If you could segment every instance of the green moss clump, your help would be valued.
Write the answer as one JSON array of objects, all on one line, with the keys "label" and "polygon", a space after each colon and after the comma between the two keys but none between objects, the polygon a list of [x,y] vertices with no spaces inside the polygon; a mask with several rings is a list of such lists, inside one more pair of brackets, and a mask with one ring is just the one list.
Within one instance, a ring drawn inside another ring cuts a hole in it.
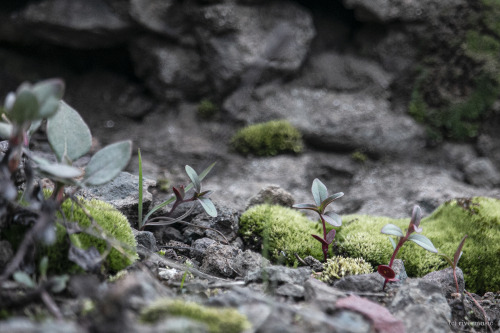
[{"label": "green moss clump", "polygon": [[214,333],[234,332],[236,333],[252,328],[247,318],[234,309],[209,307],[202,306],[193,302],[186,302],[181,300],[159,299],[142,311],[140,319],[145,323],[154,323],[169,316],[177,316],[186,317],[204,324],[207,326],[209,332]]},{"label": "green moss clump", "polygon": [[[489,291],[495,291],[500,289],[500,200],[490,198],[479,197],[469,200],[453,200],[442,205],[421,222],[422,234],[430,239],[438,250],[442,253],[452,256],[465,233],[469,236],[465,244],[459,266],[463,270],[467,289],[473,292],[482,293]],[[392,219],[384,217],[374,217],[358,215],[344,216],[344,224],[338,233],[337,238],[340,251],[352,257],[362,257],[375,266],[388,263],[393,250],[386,236],[379,232],[385,224],[392,223],[404,229],[408,227],[409,219]],[[432,271],[446,268],[448,264],[442,257],[427,251],[412,242],[406,242],[397,256],[404,260],[406,270],[409,276],[422,276]]]},{"label": "green moss clump", "polygon": [[[136,241],[131,228],[127,219],[124,215],[111,205],[105,202],[95,199],[88,201],[84,199],[78,199],[80,204],[84,207],[100,227],[107,237],[112,238],[123,244],[123,247],[127,255],[124,255],[113,247],[104,262],[107,269],[112,272],[117,272],[131,265],[138,256],[136,250]],[[43,256],[46,255],[49,259],[49,270],[56,273],[65,273],[78,270],[78,265],[68,260],[68,253],[69,247],[66,230],[60,223],[56,223],[56,240],[55,244],[42,248],[39,255]],[[85,228],[90,227],[91,221],[81,207],[69,200],[65,200],[61,208],[67,222],[78,222],[81,227]],[[72,243],[84,249],[94,246],[102,255],[107,249],[107,245],[105,241],[94,236],[84,233],[70,235]],[[58,212],[58,221],[63,221],[62,215]]]},{"label": "green moss clump", "polygon": [[219,109],[214,103],[207,99],[203,99],[199,104],[197,109],[197,113],[200,118],[207,120],[214,118],[215,116],[219,111]]},{"label": "green moss clump", "polygon": [[231,141],[232,147],[238,152],[244,155],[253,154],[259,156],[273,156],[282,153],[300,153],[303,149],[303,145],[301,133],[286,120],[277,120],[249,126],[238,131],[233,137]]},{"label": "green moss clump", "polygon": [[319,280],[330,284],[337,280],[342,278],[346,276],[353,275],[368,274],[374,271],[371,265],[361,258],[347,258],[340,256],[335,256],[335,257],[328,259],[324,265],[324,269],[322,273],[318,278]]},{"label": "green moss clump", "polygon": [[318,222],[313,222],[296,210],[276,205],[264,204],[250,207],[240,218],[240,227],[239,232],[245,242],[258,250],[262,248],[263,252],[268,254],[270,260],[276,263],[282,263],[287,265],[294,266],[298,264],[294,254],[296,253],[303,258],[310,255],[319,260],[323,260],[323,254],[321,248],[321,244],[310,235],[315,234],[322,235],[321,226]]}]

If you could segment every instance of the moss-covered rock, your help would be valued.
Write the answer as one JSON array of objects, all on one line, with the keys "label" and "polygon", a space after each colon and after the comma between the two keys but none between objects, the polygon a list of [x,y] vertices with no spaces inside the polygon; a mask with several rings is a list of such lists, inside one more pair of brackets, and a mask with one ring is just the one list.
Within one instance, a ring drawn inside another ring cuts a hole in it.
[{"label": "moss-covered rock", "polygon": [[322,273],[317,278],[319,280],[330,284],[337,280],[350,275],[368,274],[374,272],[373,267],[362,258],[352,258],[339,256],[335,256],[335,257],[328,259],[324,265],[324,269]]},{"label": "moss-covered rock", "polygon": [[[102,230],[106,237],[112,238],[121,243],[127,255],[123,254],[113,247],[103,263],[109,272],[116,272],[130,265],[138,256],[136,250],[136,241],[128,221],[125,216],[111,205],[105,202],[94,199],[89,201],[82,199],[78,199],[80,204],[85,208]],[[56,240],[55,244],[41,249],[41,255],[47,255],[49,259],[50,270],[59,273],[77,270],[76,264],[68,260],[68,254],[69,246],[65,229],[61,224],[57,222]],[[87,228],[91,226],[91,221],[83,209],[71,201],[66,199],[61,208],[67,222],[78,222],[81,228]],[[84,233],[70,235],[71,241],[76,245],[84,249],[94,246],[102,255],[107,249],[107,245],[105,241],[94,236]],[[64,221],[62,215],[58,212],[58,222]]]},{"label": "moss-covered rock", "polygon": [[318,241],[311,237],[311,234],[315,234],[322,235],[321,226],[318,222],[313,222],[296,210],[276,205],[263,204],[261,205],[253,206],[243,213],[240,219],[240,227],[239,232],[245,242],[251,246],[257,251],[267,252],[270,260],[276,263],[282,263],[288,265],[297,265],[297,260],[294,254],[296,253],[303,258],[310,255],[319,260],[323,260],[323,256],[321,245]]},{"label": "moss-covered rock", "polygon": [[202,323],[206,325],[209,332],[214,333],[236,332],[241,332],[250,328],[251,326],[247,318],[234,309],[228,308],[223,308],[207,307],[191,302],[187,302],[180,300],[160,299],[144,309],[141,313],[141,321],[145,323],[154,323],[160,320],[170,317],[185,317]]},{"label": "moss-covered rock", "polygon": [[[479,293],[500,290],[500,200],[491,198],[477,197],[478,198],[453,200],[442,205],[421,222],[422,234],[430,239],[438,250],[442,253],[452,256],[465,233],[469,236],[465,244],[459,266],[464,272],[467,290]],[[393,250],[386,235],[380,233],[381,228],[388,223],[392,223],[404,229],[408,227],[409,219],[392,219],[385,217],[375,217],[359,215],[344,216],[344,223],[337,235],[339,250],[349,256],[354,257],[362,257],[373,265],[388,264]],[[432,271],[444,268],[448,265],[442,257],[424,250],[412,242],[407,242],[402,248],[398,256],[404,260],[406,270],[409,276],[422,276]]]},{"label": "moss-covered rock", "polygon": [[302,134],[287,121],[283,120],[277,120],[249,126],[238,131],[233,137],[231,141],[232,147],[238,152],[244,155],[253,154],[259,156],[273,156],[282,153],[299,153],[303,150]]}]

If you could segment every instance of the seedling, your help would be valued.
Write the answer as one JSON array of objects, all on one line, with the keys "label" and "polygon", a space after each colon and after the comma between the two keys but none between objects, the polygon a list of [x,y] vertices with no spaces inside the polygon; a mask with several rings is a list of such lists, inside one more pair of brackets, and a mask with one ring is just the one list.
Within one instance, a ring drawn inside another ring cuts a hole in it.
[{"label": "seedling", "polygon": [[377,272],[385,278],[383,289],[384,291],[387,282],[394,282],[398,280],[392,266],[398,252],[405,242],[409,240],[415,243],[425,249],[436,254],[438,252],[430,240],[425,236],[418,234],[414,234],[414,232],[419,233],[423,230],[419,227],[422,216],[421,208],[416,204],[413,209],[411,220],[405,236],[400,227],[393,224],[388,224],[383,227],[381,231],[384,234],[400,237],[397,245],[394,240],[390,237],[389,238],[394,249],[389,265],[378,265]]},{"label": "seedling", "polygon": [[456,294],[460,294],[458,282],[456,274],[456,270],[458,262],[462,255],[462,249],[464,245],[465,241],[468,236],[466,234],[461,241],[453,257],[453,259],[448,256],[447,255],[442,253],[437,253],[440,255],[449,263],[452,268],[453,272],[453,275],[456,286]]},{"label": "seedling", "polygon": [[293,208],[311,210],[316,212],[319,216],[321,220],[323,229],[323,237],[314,234],[311,236],[321,243],[325,263],[328,258],[328,251],[330,244],[332,244],[335,237],[336,231],[335,229],[330,230],[327,234],[326,223],[328,223],[335,227],[340,227],[342,223],[341,217],[332,211],[325,212],[327,206],[337,199],[343,196],[344,192],[338,192],[328,197],[328,192],[326,187],[317,177],[313,182],[311,190],[316,204],[309,204],[305,203],[293,205]]}]

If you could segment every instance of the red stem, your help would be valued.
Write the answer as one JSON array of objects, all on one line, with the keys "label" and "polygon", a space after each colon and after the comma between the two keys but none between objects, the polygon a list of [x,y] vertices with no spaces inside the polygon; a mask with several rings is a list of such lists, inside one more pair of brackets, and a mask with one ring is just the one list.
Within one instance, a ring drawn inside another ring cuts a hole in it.
[{"label": "red stem", "polygon": [[453,274],[456,286],[456,289],[458,294],[460,293],[459,291],[459,287],[457,278],[456,273],[456,267],[457,266],[453,267]]}]

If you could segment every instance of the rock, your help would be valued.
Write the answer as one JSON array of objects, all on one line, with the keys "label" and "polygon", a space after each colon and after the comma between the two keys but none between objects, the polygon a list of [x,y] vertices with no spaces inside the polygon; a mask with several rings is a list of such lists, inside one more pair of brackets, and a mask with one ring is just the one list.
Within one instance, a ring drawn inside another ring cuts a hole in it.
[{"label": "rock", "polygon": [[246,276],[250,272],[261,269],[263,267],[269,266],[270,263],[268,259],[264,258],[263,256],[256,252],[249,250],[247,250],[242,252],[237,255],[233,262],[233,268],[242,276]]},{"label": "rock", "polygon": [[234,259],[241,253],[241,250],[231,246],[213,243],[208,246],[205,252],[202,260],[202,264],[200,270],[208,274],[222,277],[229,278],[237,276],[239,273],[232,267]]},{"label": "rock", "polygon": [[291,207],[294,203],[294,199],[292,195],[288,192],[277,185],[268,185],[260,190],[257,194],[250,199],[247,205],[246,210],[251,206],[267,203],[268,204],[285,206],[286,207]]},{"label": "rock", "polygon": [[195,258],[198,262],[202,262],[206,252],[209,247],[218,243],[214,240],[209,238],[200,238],[202,239],[198,239],[191,244],[190,256]]},{"label": "rock", "polygon": [[350,54],[341,54],[330,52],[324,52],[317,54],[312,54],[305,66],[303,75],[295,81],[299,85],[303,85],[310,88],[317,89],[326,89],[336,91],[362,91],[374,95],[385,96],[392,81],[392,76],[381,67],[377,62]]},{"label": "rock", "polygon": [[156,244],[156,240],[154,235],[152,232],[148,231],[139,231],[135,229],[132,229],[133,232],[136,240],[138,244],[143,246],[148,249],[154,252],[158,251],[158,248]]},{"label": "rock", "polygon": [[418,332],[450,332],[449,320],[451,322],[451,310],[446,299],[442,293],[440,286],[434,283],[420,279],[405,284],[400,287],[388,308],[394,316],[403,321],[407,332],[409,333]]},{"label": "rock", "polygon": [[480,187],[491,188],[500,185],[500,173],[496,167],[493,164],[489,158],[484,157],[478,158],[468,163],[465,167],[464,171],[467,182],[473,185]]},{"label": "rock", "polygon": [[[77,194],[80,195],[86,199],[97,199],[108,202],[116,208],[126,216],[131,224],[134,225],[137,220],[138,202],[139,177],[126,172],[121,172],[118,176],[110,182],[104,185],[98,187],[86,188],[81,189]],[[153,186],[157,183],[152,180],[145,179],[143,182],[143,212],[147,212],[152,200],[152,194],[148,191],[148,187]]]},{"label": "rock", "polygon": [[304,297],[305,301],[316,305],[320,309],[325,312],[329,312],[335,309],[335,305],[336,301],[340,298],[346,297],[348,295],[339,289],[333,288],[322,282],[316,279],[311,277],[304,284]]},{"label": "rock", "polygon": [[172,240],[181,242],[185,242],[185,240],[180,231],[173,227],[165,226],[161,227],[156,227],[154,233],[154,235],[157,240],[160,244],[165,244]]},{"label": "rock", "polygon": [[14,254],[12,247],[9,241],[5,240],[0,240],[0,270],[4,271],[3,270],[3,269],[8,263],[12,258]]},{"label": "rock", "polygon": [[236,89],[242,76],[242,85],[253,86],[264,76],[273,77],[293,73],[299,68],[304,60],[311,41],[315,34],[311,16],[307,11],[290,1],[281,1],[277,2],[268,2],[259,6],[250,6],[233,3],[223,3],[201,8],[198,17],[197,38],[202,48],[204,61],[209,67],[209,77],[212,82],[216,92],[223,94]]},{"label": "rock", "polygon": [[425,144],[423,129],[409,116],[393,114],[386,99],[372,97],[365,94],[355,94],[339,93],[316,89],[309,89],[292,86],[275,86],[269,85],[267,91],[261,90],[258,100],[254,100],[243,104],[232,96],[227,99],[224,106],[232,116],[239,120],[247,123],[262,122],[272,119],[287,119],[302,132],[305,142],[311,146],[329,151],[361,150],[371,154],[382,155],[397,153],[401,154],[420,149]]},{"label": "rock", "polygon": [[179,39],[189,30],[189,17],[184,12],[185,10],[182,2],[171,0],[158,0],[154,1],[146,0],[130,0],[130,15],[133,19],[146,28],[156,33],[169,37]]},{"label": "rock", "polygon": [[320,261],[315,258],[311,256],[308,256],[302,259],[309,265],[314,272],[319,272],[323,271],[323,265]]},{"label": "rock", "polygon": [[274,266],[263,267],[261,270],[253,271],[249,272],[245,278],[245,283],[254,282],[261,282],[265,279],[271,283],[282,284],[286,283],[291,284],[303,285],[309,277],[311,273],[311,269],[308,267],[300,267],[295,269],[283,266]]},{"label": "rock", "polygon": [[65,333],[73,333],[85,332],[85,329],[74,322],[66,321],[49,321],[49,320],[40,322],[36,321],[32,321],[27,318],[16,317],[12,317],[0,322],[0,332],[19,333],[37,333],[42,332]]},{"label": "rock", "polygon": [[[447,299],[451,298],[451,294],[457,293],[455,281],[452,268],[448,266],[448,268],[441,270],[432,272],[422,277],[423,280],[429,281],[440,286],[443,294]],[[464,276],[462,270],[457,266],[456,273],[458,283],[459,293],[463,295],[465,287]]]},{"label": "rock", "polygon": [[187,99],[190,100],[197,100],[207,92],[206,74],[198,51],[193,47],[183,46],[156,38],[144,37],[136,40],[132,43],[130,49],[133,60],[135,64],[135,71],[138,76],[143,79],[148,87],[156,96],[159,100],[175,101]]},{"label": "rock", "polygon": [[[334,287],[344,291],[365,292],[372,292],[376,293],[381,292],[384,282],[384,278],[380,274],[376,273],[370,273],[372,274],[355,275],[347,276],[337,281],[333,285]],[[387,284],[386,288],[391,286],[391,284]]]},{"label": "rock", "polygon": [[304,287],[296,284],[295,284],[286,283],[279,286],[275,289],[275,293],[278,295],[288,297],[286,298],[301,299],[304,297]]},{"label": "rock", "polygon": [[428,20],[439,17],[440,13],[452,10],[464,4],[464,0],[455,0],[444,2],[437,0],[424,0],[420,1],[416,0],[405,1],[403,2],[395,0],[377,0],[373,1],[367,0],[343,0],[344,5],[350,9],[354,9],[357,19],[364,22],[372,22],[387,23],[393,21],[411,22]]},{"label": "rock", "polygon": [[[202,228],[190,226],[184,229],[183,234],[184,237],[192,241],[202,237],[208,237],[223,242],[227,241],[231,242],[237,238],[239,229],[238,220],[239,215],[236,210],[217,205],[216,207],[218,213],[216,217],[211,217],[204,212],[196,216],[191,222],[193,225],[204,227]],[[215,229],[214,230],[206,229],[207,228]],[[220,235],[224,235],[225,239]]]},{"label": "rock", "polygon": [[25,22],[24,26],[26,30],[30,32],[31,38],[39,38],[55,44],[76,48],[89,49],[114,46],[125,41],[129,36],[131,26],[127,19],[119,16],[107,5],[106,1],[100,0],[78,0],[74,1],[54,0],[40,1],[42,2],[30,3],[19,15],[19,19]]}]

